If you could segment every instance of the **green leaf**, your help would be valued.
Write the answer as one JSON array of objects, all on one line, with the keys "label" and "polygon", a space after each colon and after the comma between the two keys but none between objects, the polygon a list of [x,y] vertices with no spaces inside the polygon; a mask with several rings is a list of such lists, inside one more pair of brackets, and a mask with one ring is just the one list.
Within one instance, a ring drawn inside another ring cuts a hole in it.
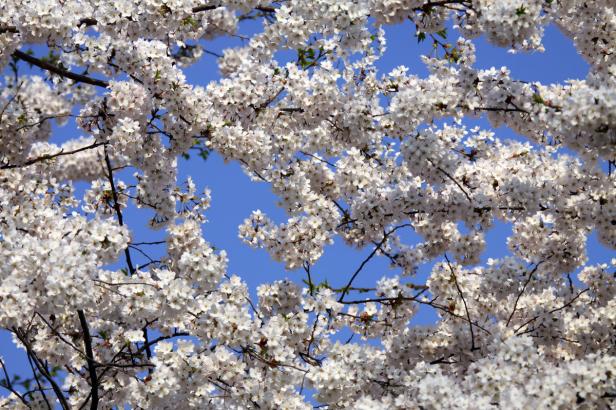
[{"label": "green leaf", "polygon": [[532,95],[533,102],[534,102],[538,104],[544,104],[545,101],[543,99],[540,94],[536,93]]},{"label": "green leaf", "polygon": [[444,39],[447,39],[447,30],[448,29],[444,28],[441,30],[436,32],[436,34]]},{"label": "green leaf", "polygon": [[203,160],[207,160],[209,156],[210,152],[210,151],[204,148],[201,148],[199,154],[198,154]]},{"label": "green leaf", "polygon": [[186,17],[181,21],[183,25],[190,25],[193,29],[197,29],[198,27],[198,22],[191,16],[187,16],[189,17]]},{"label": "green leaf", "polygon": [[318,50],[319,52],[318,56],[314,49],[310,48],[306,49],[298,49],[298,54],[297,63],[304,69],[308,68],[315,64],[315,63],[322,55],[323,51],[322,47]]}]

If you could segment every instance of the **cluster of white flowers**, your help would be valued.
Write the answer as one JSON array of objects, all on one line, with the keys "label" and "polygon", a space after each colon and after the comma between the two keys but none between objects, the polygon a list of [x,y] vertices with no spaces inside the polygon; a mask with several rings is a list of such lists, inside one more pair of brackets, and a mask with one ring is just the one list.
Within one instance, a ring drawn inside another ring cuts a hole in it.
[{"label": "cluster of white flowers", "polygon": [[[182,0],[9,0],[0,5],[0,65],[5,72],[0,94],[0,326],[23,348],[35,374],[25,382],[13,378],[1,359],[2,408],[124,408],[309,409],[316,405],[334,409],[415,408],[611,408],[616,398],[616,262],[589,260],[587,245],[591,233],[609,250],[616,249],[616,13],[612,0],[362,0],[214,1]],[[286,265],[290,279],[258,285],[256,302],[240,276],[227,274],[227,253],[210,245],[201,231],[211,194],[191,181],[179,184],[178,158],[196,149],[238,162],[254,182],[268,183],[288,218],[278,222],[256,209],[239,228],[240,239]],[[527,52],[540,51],[546,25],[555,24],[590,65],[588,77],[550,85],[516,80],[507,68],[476,69],[473,38],[482,35],[494,45]],[[431,55],[421,56],[429,75],[422,77],[401,66],[382,74],[378,64],[386,48],[385,25],[411,21],[419,40],[432,42]],[[183,69],[203,57],[206,40],[235,34],[240,21],[262,20],[262,30],[237,47],[224,49],[217,62],[222,78],[203,86],[192,84]],[[322,281],[319,262],[327,247],[337,239],[368,254],[347,277],[338,272]],[[488,230],[501,221],[511,226],[507,256],[482,263]],[[127,217],[145,207],[161,240],[139,242]],[[374,257],[387,261],[393,271],[362,287],[355,281]],[[467,127],[464,119],[485,116],[494,128],[505,125],[522,137],[505,141],[489,129]],[[54,144],[55,126],[75,120],[80,136]],[[434,324],[418,326],[413,322],[424,308],[438,315]],[[462,36],[453,42],[444,37],[452,22]],[[427,278],[417,275],[419,266],[433,263]],[[296,53],[295,62],[280,62],[284,54]],[[77,181],[88,184],[83,191],[73,188]]]},{"label": "cluster of white flowers", "polygon": [[13,79],[7,78],[0,93],[0,106],[2,107],[0,119],[0,165],[21,164],[28,156],[30,149],[35,142],[47,140],[50,136],[52,128],[51,124],[54,120],[61,124],[65,123],[70,113],[71,105],[63,96],[61,91],[52,89],[40,76],[32,76],[17,82]]}]

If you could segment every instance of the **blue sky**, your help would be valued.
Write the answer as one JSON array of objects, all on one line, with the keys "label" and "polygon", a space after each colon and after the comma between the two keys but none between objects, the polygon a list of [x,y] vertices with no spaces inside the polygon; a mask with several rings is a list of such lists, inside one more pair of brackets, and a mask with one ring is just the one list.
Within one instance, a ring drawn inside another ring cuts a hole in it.
[{"label": "blue sky", "polygon": [[[260,209],[281,223],[285,218],[284,211],[276,207],[277,200],[266,183],[253,183],[236,162],[226,163],[214,152],[206,161],[194,156],[189,160],[179,160],[180,182],[190,175],[200,189],[208,186],[212,192],[212,207],[205,213],[209,220],[204,226],[204,237],[217,248],[226,250],[230,260],[228,273],[240,275],[248,284],[254,297],[258,284],[287,277],[299,283],[304,277],[304,271],[285,271],[283,264],[272,261],[265,251],[252,249],[242,243],[238,236],[238,225],[256,209]],[[509,54],[506,50],[492,47],[481,38],[477,40],[477,68],[508,66],[514,78],[549,83],[585,77],[589,68],[572,46],[571,42],[563,37],[555,27],[548,27],[544,41],[546,52]],[[408,65],[411,73],[422,75],[427,73],[419,58],[421,53],[428,53],[432,47],[428,40],[418,45],[414,28],[409,22],[401,25],[386,28],[388,40],[387,50],[378,67],[383,74],[400,65]],[[324,256],[312,269],[316,282],[326,279],[335,286],[344,284],[371,249],[353,250],[337,240],[335,244],[327,248]],[[134,242],[158,240],[164,238],[164,231],[153,232],[147,228],[147,219],[152,215],[147,211],[129,209],[124,216],[133,231]],[[497,223],[487,234],[485,258],[507,255],[506,240],[512,229],[509,224]],[[206,54],[201,61],[185,70],[190,83],[204,85],[218,78],[215,57]],[[11,346],[10,338],[6,332],[0,332],[0,352],[11,371],[28,374],[29,370],[24,354]],[[356,281],[357,286],[372,286],[381,276],[394,274],[385,258],[374,258]],[[589,262],[607,262],[614,255],[598,243],[593,233],[588,243]],[[73,124],[57,129],[51,141],[58,143],[81,135]],[[240,45],[242,41],[237,38],[226,38],[206,43],[206,49],[218,53],[230,45]],[[412,323],[425,324],[434,321],[436,317],[431,308],[422,308]],[[259,29],[259,23],[249,21],[242,24],[241,33],[249,35]],[[498,137],[520,138],[507,128],[496,129]],[[415,283],[423,282],[432,265],[428,264],[421,268]],[[161,245],[147,248],[154,258],[161,255]],[[133,259],[142,265],[147,261],[133,251]],[[449,31],[450,40],[455,40],[459,34]],[[476,123],[488,128],[487,121],[479,119]],[[77,184],[83,190],[83,184]]]}]

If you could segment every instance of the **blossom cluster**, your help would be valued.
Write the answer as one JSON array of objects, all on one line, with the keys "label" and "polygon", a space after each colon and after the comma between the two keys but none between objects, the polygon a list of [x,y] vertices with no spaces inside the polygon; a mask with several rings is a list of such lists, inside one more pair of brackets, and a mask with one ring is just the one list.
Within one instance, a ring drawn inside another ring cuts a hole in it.
[{"label": "blossom cluster", "polygon": [[[24,352],[34,372],[27,382],[14,377],[1,359],[2,408],[122,408],[311,409],[315,404],[332,409],[497,408],[611,408],[616,397],[616,261],[591,261],[586,246],[591,235],[612,252],[616,247],[616,10],[611,0],[291,0],[280,2],[229,0],[8,0],[0,8],[0,64],[5,75],[0,88],[0,326]],[[254,293],[237,274],[228,273],[228,254],[208,242],[202,229],[211,197],[190,178],[180,181],[179,159],[196,151],[239,163],[254,183],[268,183],[286,217],[282,221],[255,209],[238,228],[239,239],[285,265],[289,279],[260,284]],[[517,80],[507,68],[477,68],[473,38],[483,35],[491,44],[518,52],[540,52],[547,25],[554,24],[590,65],[587,77],[553,84]],[[432,42],[431,52],[420,57],[429,74],[422,76],[401,65],[384,74],[379,64],[387,46],[386,26],[411,21],[418,40]],[[241,21],[257,19],[263,28],[236,47],[227,47],[215,61],[222,78],[205,85],[193,84],[186,68],[204,58],[208,39],[236,35]],[[324,281],[318,263],[334,241],[366,252],[348,277],[336,270]],[[502,258],[484,260],[488,231],[502,222],[511,227]],[[392,268],[367,287],[356,284],[374,258],[385,260]],[[136,238],[135,213],[146,215],[159,240]],[[71,120],[80,132],[73,138],[55,138]],[[426,309],[434,312],[435,323],[419,326],[414,323]],[[505,125],[520,137],[506,140],[494,130]],[[470,127],[467,119],[487,118],[490,127]],[[446,38],[452,24],[460,38]]]}]

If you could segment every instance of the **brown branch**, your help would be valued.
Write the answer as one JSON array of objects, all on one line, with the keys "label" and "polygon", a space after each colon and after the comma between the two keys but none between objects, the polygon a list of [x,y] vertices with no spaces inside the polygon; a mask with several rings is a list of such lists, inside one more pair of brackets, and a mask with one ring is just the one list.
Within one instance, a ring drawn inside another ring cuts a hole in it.
[{"label": "brown branch", "polygon": [[[150,360],[152,357],[152,353],[151,346],[149,340],[148,330],[147,323],[142,329],[142,331],[144,339],[144,345],[147,359]],[[152,374],[152,368],[148,368],[148,374]]]},{"label": "brown branch", "polygon": [[427,291],[427,288],[419,292],[417,296],[409,297],[400,295],[396,297],[392,297],[370,298],[362,300],[344,301],[338,302],[344,304],[353,304],[376,303],[381,303],[386,305],[389,304],[394,305],[401,302],[405,301],[412,302],[418,301],[417,299],[419,296]]},{"label": "brown branch", "polygon": [[200,12],[213,10],[222,6],[218,5],[203,5],[201,6],[197,6],[192,8],[192,12],[194,13],[198,13]]},{"label": "brown branch", "polygon": [[40,68],[63,77],[71,79],[75,81],[105,88],[107,88],[109,84],[102,80],[92,78],[85,75],[78,74],[39,59],[19,50],[15,50],[12,54],[14,57],[29,63]]},{"label": "brown branch", "polygon": [[19,33],[19,32],[15,26],[4,26],[0,25],[0,34],[9,33]]},{"label": "brown branch", "polygon": [[448,307],[435,303],[435,299],[428,301],[424,301],[420,299],[415,300],[417,303],[426,305],[442,311],[456,318],[460,319],[481,330],[485,332],[486,334],[491,335],[491,332],[484,327],[480,325],[476,322],[469,321],[467,317],[457,314],[449,309]]},{"label": "brown branch", "polygon": [[475,344],[475,337],[473,329],[472,322],[467,304],[460,286],[458,282],[457,277],[446,254],[444,254],[448,266],[451,272],[456,287],[460,297],[462,299],[466,314],[468,320],[471,337],[471,352],[478,349]]},{"label": "brown branch", "polygon": [[72,116],[72,114],[70,113],[62,113],[60,114],[44,116],[39,120],[35,122],[23,125],[20,126],[14,129],[15,132],[19,131],[23,129],[35,127],[42,125],[45,122],[54,119],[63,118]]},{"label": "brown branch", "polygon": [[172,334],[167,336],[161,336],[148,342],[145,342],[144,345],[139,348],[136,353],[138,354],[143,352],[150,348],[157,343],[161,341],[167,340],[172,338],[186,336],[190,336],[190,333],[186,332],[176,332]]},{"label": "brown branch", "polygon": [[64,394],[59,386],[47,370],[45,366],[33,350],[31,345],[29,341],[27,340],[26,335],[16,328],[13,328],[13,332],[24,346],[30,358],[31,357],[39,371],[51,385],[58,400],[63,410],[69,410],[70,407],[68,403]]},{"label": "brown branch", "polygon": [[16,390],[14,388],[4,362],[3,361],[1,357],[0,358],[0,368],[1,366],[5,377],[5,382],[4,384],[0,384],[1,385],[14,394],[26,405],[28,405],[28,404],[24,397]]},{"label": "brown branch", "polygon": [[75,345],[70,341],[63,337],[61,333],[50,324],[39,312],[35,312],[35,315],[39,317],[48,327],[59,339],[65,343],[70,346],[82,356],[87,359],[87,355],[82,351]]},{"label": "brown branch", "polygon": [[[206,11],[210,11],[221,7],[221,5],[203,5],[201,6],[196,6],[192,8],[192,13],[198,13]],[[90,27],[99,24],[98,20],[94,18],[81,18],[77,24],[78,27],[83,26]],[[0,25],[0,34],[9,33],[20,33],[16,26],[6,26]],[[266,6],[258,6],[254,9],[267,14],[275,13],[276,9],[274,7]]]},{"label": "brown branch", "polygon": [[99,385],[95,362],[92,347],[92,341],[85,315],[82,309],[77,311],[83,332],[83,337],[86,354],[86,358],[90,377],[91,395],[91,402],[90,409],[95,410],[98,408],[99,398],[98,393]]},{"label": "brown branch", "polygon": [[473,202],[469,194],[459,182],[452,176],[446,171],[439,166],[434,163],[430,158],[426,158],[428,162],[435,167],[438,171],[442,173],[446,176],[457,185],[459,189],[463,192],[469,202],[472,204]]},{"label": "brown branch", "polygon": [[[419,7],[414,8],[413,11],[429,12],[432,8],[437,7],[441,7],[450,8],[446,6],[455,5],[459,5],[466,6],[470,8],[472,7],[472,3],[467,0],[442,0],[440,1],[430,1],[426,3]],[[456,10],[458,9],[453,9]]]},{"label": "brown branch", "polygon": [[265,6],[256,6],[255,9],[264,13],[275,13],[276,11],[277,10],[273,7]]},{"label": "brown branch", "polygon": [[38,387],[38,391],[40,391],[46,404],[48,409],[52,410],[51,404],[50,404],[40,379],[32,359],[30,352],[27,352],[27,357],[29,365],[33,374],[33,377]]},{"label": "brown branch", "polygon": [[[114,183],[112,165],[106,148],[104,153],[106,166],[108,171],[108,179],[110,186],[114,203],[114,209],[116,213],[119,225],[124,226],[123,216],[118,198],[117,190]],[[132,262],[130,251],[128,245],[124,250],[125,255],[130,274],[133,275],[136,271]]]},{"label": "brown branch", "polygon": [[518,108],[495,107],[477,107],[472,109],[474,110],[472,111],[479,111],[500,112],[518,112],[526,114],[530,113],[526,110]]},{"label": "brown branch", "polygon": [[21,164],[9,164],[0,166],[0,169],[10,169],[26,167],[34,164],[40,162],[52,159],[57,157],[69,155],[77,153],[108,144],[105,142],[95,142],[95,143],[68,151],[64,151],[64,149],[52,154],[47,154],[40,157],[30,159],[25,162]]},{"label": "brown branch", "polygon": [[[580,292],[568,302],[561,306],[557,308],[551,310],[544,314],[549,315],[553,313],[557,312],[566,308],[572,304],[575,301],[583,294],[589,291],[591,289],[587,288]],[[516,336],[520,330],[529,324],[541,317],[541,315],[537,315],[524,323],[515,330]],[[521,333],[527,333],[533,330],[533,329]]]},{"label": "brown branch", "polygon": [[538,263],[535,267],[530,273],[528,278],[524,284],[523,287],[517,296],[511,313],[506,323],[506,326],[510,326],[509,325],[516,311],[518,303],[521,297],[525,291],[532,278],[534,274],[537,270],[538,270],[539,266],[544,262],[542,261]]},{"label": "brown branch", "polygon": [[16,88],[16,89],[14,93],[8,100],[0,112],[0,124],[2,123],[2,119],[4,115],[5,112],[10,105],[14,101],[15,101],[19,94],[25,81],[21,81]]},{"label": "brown branch", "polygon": [[388,232],[385,233],[381,241],[377,244],[373,250],[362,262],[351,277],[346,286],[342,289],[342,293],[337,302],[342,302],[345,296],[349,291],[351,287],[353,282],[365,266],[376,254],[380,250],[382,245],[387,241],[388,237],[392,234],[397,230],[404,227],[413,226],[409,224],[404,224],[395,227]]}]

